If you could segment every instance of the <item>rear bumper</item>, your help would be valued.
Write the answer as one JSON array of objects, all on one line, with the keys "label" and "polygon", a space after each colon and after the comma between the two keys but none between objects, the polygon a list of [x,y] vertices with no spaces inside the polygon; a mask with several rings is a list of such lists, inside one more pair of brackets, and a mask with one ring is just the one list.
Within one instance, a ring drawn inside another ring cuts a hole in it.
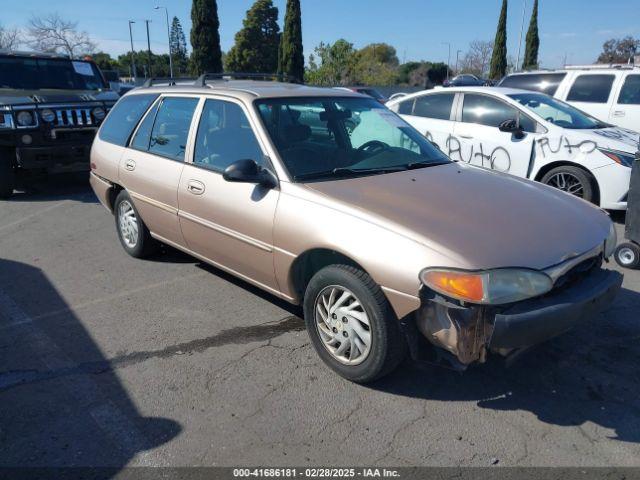
[{"label": "rear bumper", "polygon": [[488,347],[499,349],[504,348],[509,349],[526,347],[531,346],[554,337],[565,332],[578,324],[587,320],[610,305],[621,287],[623,277],[620,273],[609,270],[598,270],[582,281],[555,294],[551,294],[539,299],[535,299],[519,303],[502,312],[495,315],[493,332]]}]

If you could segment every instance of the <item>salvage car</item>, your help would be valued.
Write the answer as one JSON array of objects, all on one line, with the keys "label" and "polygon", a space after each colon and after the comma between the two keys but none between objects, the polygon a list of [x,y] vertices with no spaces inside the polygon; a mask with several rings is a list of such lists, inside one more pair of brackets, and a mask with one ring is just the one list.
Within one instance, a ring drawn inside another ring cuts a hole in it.
[{"label": "salvage car", "polygon": [[638,146],[640,134],[602,122],[564,102],[542,93],[506,88],[461,87],[415,94],[387,103],[388,107],[400,115],[454,160],[472,164],[544,183],[611,210],[626,210],[631,168]]},{"label": "salvage car", "polygon": [[71,59],[63,55],[43,53],[0,51],[0,198],[10,198],[18,180],[24,182],[35,175],[82,172],[89,172],[89,152],[97,128],[118,99],[118,95],[110,90],[97,66],[92,61]]},{"label": "salvage car", "polygon": [[135,258],[157,253],[159,243],[170,245],[294,304],[302,304],[308,333],[320,358],[337,373],[354,382],[370,382],[394,370],[408,350],[416,359],[434,358],[459,370],[486,359],[490,351],[507,356],[568,330],[609,305],[621,285],[622,275],[602,267],[616,247],[615,229],[606,211],[550,187],[451,160],[405,121],[373,99],[357,93],[274,82],[224,80],[216,75],[202,77],[195,84],[142,88],[130,92],[117,103],[98,132],[91,151],[91,184],[101,203],[114,215],[117,234],[124,250]]}]

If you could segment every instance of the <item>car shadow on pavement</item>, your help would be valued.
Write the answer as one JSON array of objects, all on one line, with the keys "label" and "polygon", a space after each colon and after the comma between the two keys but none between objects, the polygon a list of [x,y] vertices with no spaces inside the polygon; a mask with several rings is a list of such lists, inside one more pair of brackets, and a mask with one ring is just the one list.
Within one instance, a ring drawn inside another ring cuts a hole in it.
[{"label": "car shadow on pavement", "polygon": [[[0,443],[1,447],[0,466],[58,467],[63,466],[105,466],[117,470],[131,462],[138,465],[155,463],[148,451],[169,441],[180,433],[182,427],[173,420],[142,416],[113,369],[83,371],[79,366],[87,363],[108,364],[100,348],[78,318],[68,310],[68,305],[41,270],[23,263],[0,259],[0,406]],[[47,312],[64,312],[47,316]]]},{"label": "car shadow on pavement", "polygon": [[89,172],[81,174],[63,174],[31,179],[27,181],[15,191],[9,202],[37,202],[50,201],[73,200],[85,203],[97,203],[98,201],[89,184]]},{"label": "car shadow on pavement", "polygon": [[520,411],[531,412],[541,421],[551,425],[579,427],[589,422],[614,432],[609,438],[627,442],[640,443],[640,321],[640,294],[623,288],[612,307],[585,324],[530,351],[509,366],[500,357],[492,356],[486,364],[474,366],[462,374],[436,366],[415,364],[408,361],[395,373],[369,386],[393,394],[446,402],[458,401],[475,402],[479,408],[501,411]]}]

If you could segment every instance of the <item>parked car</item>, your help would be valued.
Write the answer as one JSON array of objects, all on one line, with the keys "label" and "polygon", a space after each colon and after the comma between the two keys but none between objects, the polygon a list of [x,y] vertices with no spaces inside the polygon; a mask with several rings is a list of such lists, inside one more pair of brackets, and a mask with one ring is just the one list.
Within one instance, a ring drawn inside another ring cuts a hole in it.
[{"label": "parked car", "polygon": [[402,92],[397,92],[389,96],[389,100],[392,100],[400,98],[405,96],[409,94],[408,93]]},{"label": "parked car", "polygon": [[17,180],[26,180],[29,173],[49,173],[89,172],[89,150],[97,128],[119,96],[109,90],[98,68],[93,62],[82,60],[73,60],[65,56],[25,52],[0,52],[0,198],[9,198],[13,193]]},{"label": "parked car", "polygon": [[445,87],[474,86],[481,86],[485,85],[485,80],[471,74],[461,74],[456,76],[449,80],[445,80],[443,83],[444,88]]},{"label": "parked car", "polygon": [[636,131],[640,131],[640,66],[626,65],[611,66],[593,65],[569,67],[563,70],[524,72],[506,76],[499,85],[504,87],[517,88],[537,91],[551,95],[576,107],[605,122]]},{"label": "parked car", "polygon": [[[622,274],[601,268],[616,247],[615,228],[605,211],[550,187],[452,161],[401,118],[369,97],[346,91],[258,81],[209,81],[204,76],[196,85],[140,88],[122,98],[108,116],[93,143],[91,184],[101,203],[114,214],[117,233],[124,250],[135,258],[153,254],[159,242],[173,246],[303,308],[308,334],[320,358],[339,375],[357,382],[369,382],[394,370],[408,349],[416,359],[436,349],[439,358],[462,370],[471,363],[484,361],[489,351],[508,354],[566,331],[608,305],[620,287]],[[357,127],[350,132],[346,124],[358,115]]]},{"label": "parked car", "polygon": [[541,182],[577,196],[611,210],[626,210],[631,167],[638,144],[638,134],[600,121],[555,98],[536,92],[498,87],[490,88],[463,87],[414,94],[388,103],[387,107],[398,113],[454,160],[465,162]]},{"label": "parked car", "polygon": [[387,98],[374,88],[370,87],[356,86],[351,87],[335,87],[336,89],[347,90],[363,94],[373,98],[379,101],[380,103],[385,104],[388,100]]}]

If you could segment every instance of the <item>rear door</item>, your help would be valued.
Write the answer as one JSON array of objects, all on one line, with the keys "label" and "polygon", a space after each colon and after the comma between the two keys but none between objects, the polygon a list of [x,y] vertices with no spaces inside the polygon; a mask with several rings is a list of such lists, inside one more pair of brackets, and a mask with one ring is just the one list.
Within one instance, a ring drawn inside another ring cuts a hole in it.
[{"label": "rear door", "polygon": [[[531,166],[533,145],[536,137],[536,122],[518,109],[499,98],[490,95],[477,93],[464,93],[461,107],[458,113],[460,121],[455,123],[454,134],[449,141],[449,155],[452,160],[462,161],[487,168],[527,178]],[[524,131],[523,138],[518,138],[514,133],[502,132],[497,127],[506,120],[517,120]]]},{"label": "rear door", "polygon": [[637,71],[625,72],[619,80],[619,87],[615,90],[614,102],[609,119],[609,122],[618,126],[630,129],[636,131],[640,131],[640,72],[636,70]]},{"label": "rear door", "polygon": [[456,97],[456,93],[433,93],[412,98],[399,103],[396,110],[403,118],[421,133],[429,140],[437,144],[443,152],[448,153],[448,140],[454,129],[454,101]]},{"label": "rear door", "polygon": [[575,76],[563,99],[575,107],[588,113],[604,122],[608,122],[613,103],[613,96],[612,92],[616,79],[617,73],[609,72],[607,73],[580,73]]},{"label": "rear door", "polygon": [[183,247],[184,243],[178,220],[178,187],[183,169],[189,134],[199,98],[191,96],[177,96],[172,95],[159,98],[139,125],[122,157],[120,164],[120,180],[131,196],[143,220],[153,234],[169,242]]},{"label": "rear door", "polygon": [[188,248],[216,265],[274,292],[278,291],[273,262],[273,221],[280,190],[247,183],[226,182],[221,175],[226,167],[238,160],[250,159],[265,167],[271,167],[259,139],[254,133],[255,127],[242,103],[229,99],[207,98],[203,104],[193,148],[193,158],[185,165],[178,192],[180,225]]}]

